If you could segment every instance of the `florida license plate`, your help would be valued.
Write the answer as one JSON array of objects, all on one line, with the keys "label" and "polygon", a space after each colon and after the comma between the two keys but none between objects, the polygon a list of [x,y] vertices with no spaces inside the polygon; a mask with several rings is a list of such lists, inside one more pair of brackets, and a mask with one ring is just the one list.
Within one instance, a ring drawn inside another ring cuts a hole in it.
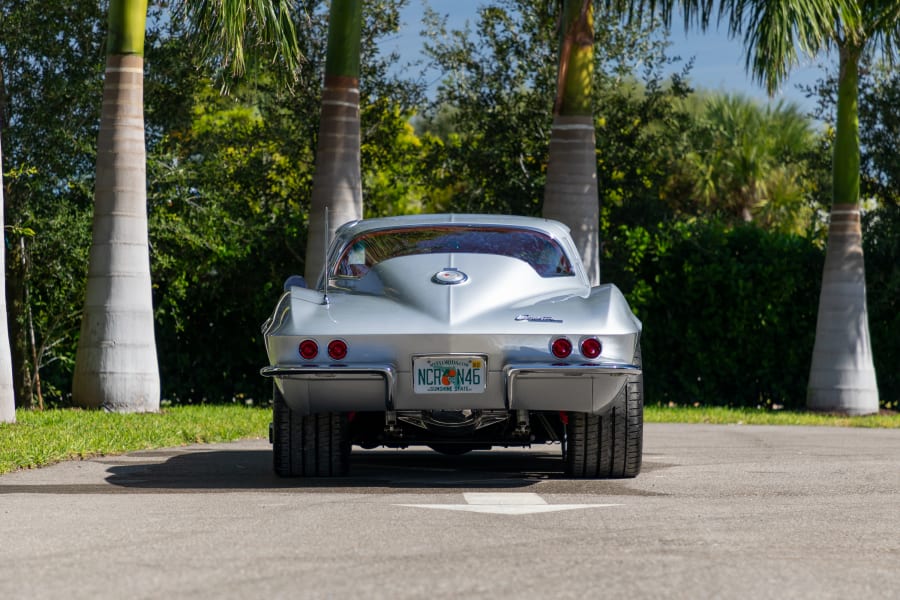
[{"label": "florida license plate", "polygon": [[445,356],[443,357],[414,357],[413,364],[414,393],[483,393],[486,388],[486,359],[482,356]]}]

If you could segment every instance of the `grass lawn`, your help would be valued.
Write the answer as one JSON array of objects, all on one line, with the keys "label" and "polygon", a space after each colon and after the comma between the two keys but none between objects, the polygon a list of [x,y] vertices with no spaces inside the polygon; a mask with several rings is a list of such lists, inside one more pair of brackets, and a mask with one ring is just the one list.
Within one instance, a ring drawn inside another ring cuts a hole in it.
[{"label": "grass lawn", "polygon": [[0,474],[21,468],[33,468],[65,460],[123,453],[138,450],[201,443],[225,442],[248,438],[267,438],[272,409],[255,408],[238,405],[171,406],[156,414],[119,414],[71,409],[38,411],[16,411],[16,424],[0,424]]},{"label": "grass lawn", "polygon": [[668,423],[697,423],[720,424],[829,426],[875,428],[900,428],[900,413],[887,413],[858,417],[851,417],[819,413],[786,411],[782,410],[774,411],[748,408],[700,407],[679,407],[645,406],[645,422]]},{"label": "grass lawn", "polygon": [[[65,460],[123,453],[138,450],[201,443],[223,442],[249,438],[267,438],[272,409],[233,405],[170,406],[158,414],[122,414],[77,410],[17,411],[17,424],[0,424],[0,474],[23,468],[33,468]],[[881,428],[900,428],[900,414],[886,414],[863,417],[844,417],[814,413],[721,408],[648,406],[645,410],[645,422],[773,425],[841,426]]]}]

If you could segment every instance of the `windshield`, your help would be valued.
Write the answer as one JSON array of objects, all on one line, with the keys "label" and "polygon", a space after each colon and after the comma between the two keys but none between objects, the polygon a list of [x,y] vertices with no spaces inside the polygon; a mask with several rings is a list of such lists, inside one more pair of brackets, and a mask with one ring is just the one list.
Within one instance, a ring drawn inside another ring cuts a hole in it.
[{"label": "windshield", "polygon": [[517,258],[527,263],[542,277],[574,276],[574,269],[558,242],[546,234],[534,230],[506,227],[440,226],[412,227],[371,231],[359,235],[346,246],[334,268],[334,275],[356,277],[364,275],[373,266],[388,259],[405,256],[441,253],[491,254]]}]

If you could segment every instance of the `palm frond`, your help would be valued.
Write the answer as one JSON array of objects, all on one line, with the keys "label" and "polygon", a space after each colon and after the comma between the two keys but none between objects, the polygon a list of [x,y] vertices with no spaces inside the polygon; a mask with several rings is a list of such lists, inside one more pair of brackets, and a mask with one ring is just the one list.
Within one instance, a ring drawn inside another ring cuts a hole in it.
[{"label": "palm frond", "polygon": [[872,41],[872,52],[880,50],[885,63],[893,66],[896,60],[895,55],[900,47],[900,3],[895,0],[882,0],[862,3],[863,14],[862,18],[868,27],[867,31]]},{"label": "palm frond", "polygon": [[176,6],[176,14],[187,20],[189,31],[199,45],[204,59],[214,61],[230,69],[233,75],[238,76],[244,72],[248,56],[282,61],[287,72],[293,74],[302,58],[291,13],[293,4],[288,0],[179,0]]}]

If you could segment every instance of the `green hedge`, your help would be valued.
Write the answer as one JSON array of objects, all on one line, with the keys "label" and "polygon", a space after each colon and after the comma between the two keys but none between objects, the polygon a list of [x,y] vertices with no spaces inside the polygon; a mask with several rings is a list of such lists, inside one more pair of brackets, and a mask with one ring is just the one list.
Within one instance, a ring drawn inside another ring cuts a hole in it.
[{"label": "green hedge", "polygon": [[880,397],[882,406],[896,410],[900,408],[900,207],[890,206],[866,214],[863,220],[864,235],[863,239],[866,265],[867,297],[872,345]]},{"label": "green hedge", "polygon": [[[669,225],[653,231],[640,227],[622,227],[606,238],[603,278],[620,286],[644,324],[643,357],[648,368],[645,378],[647,402],[751,407],[780,405],[789,408],[804,408],[825,250],[808,238],[766,231],[752,225],[730,228],[714,222]],[[900,406],[900,207],[889,207],[868,213],[863,221],[870,330],[882,408],[896,409]]]},{"label": "green hedge", "polygon": [[769,232],[750,225],[730,229],[716,223],[679,224],[652,233],[640,228],[620,230],[608,245],[604,265],[604,279],[620,283],[644,326],[643,349],[646,393],[649,403],[700,403],[705,405],[802,407],[805,403],[807,379],[813,344],[818,296],[824,253],[805,238]]}]

